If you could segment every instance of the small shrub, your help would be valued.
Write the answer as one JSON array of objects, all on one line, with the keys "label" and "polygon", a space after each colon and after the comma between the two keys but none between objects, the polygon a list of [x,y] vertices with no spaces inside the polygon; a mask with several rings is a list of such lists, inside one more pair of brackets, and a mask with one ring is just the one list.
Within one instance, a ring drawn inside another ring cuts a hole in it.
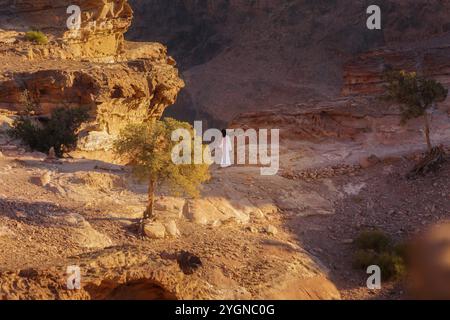
[{"label": "small shrub", "polygon": [[59,108],[52,111],[51,118],[45,123],[40,123],[34,120],[29,116],[21,116],[14,121],[13,128],[10,132],[11,136],[22,139],[31,149],[46,153],[53,147],[57,156],[62,157],[64,152],[70,151],[74,149],[78,138],[76,132],[82,123],[89,119],[88,108],[81,107],[68,109],[64,108]]},{"label": "small shrub", "polygon": [[361,233],[355,241],[355,244],[358,249],[367,250],[373,250],[379,253],[385,251],[389,248],[391,244],[391,240],[387,235],[382,232],[378,230],[371,231],[366,231]]},{"label": "small shrub", "polygon": [[357,269],[367,269],[368,266],[376,264],[376,262],[375,264],[377,253],[371,250],[357,250],[354,255],[353,260],[353,267]]},{"label": "small shrub", "polygon": [[402,278],[406,272],[405,255],[406,257],[406,245],[402,244],[392,245],[391,239],[384,233],[378,230],[362,232],[355,241],[356,251],[353,258],[353,268],[365,270],[372,265],[376,265],[380,267],[383,279],[397,279]]},{"label": "small shrub", "polygon": [[382,274],[382,278],[387,280],[392,279],[398,279],[404,276],[406,272],[406,267],[403,258],[399,256],[393,252],[386,252],[378,253],[371,250],[357,250],[354,256],[353,263],[353,268],[365,270],[372,265],[376,265],[380,267]]},{"label": "small shrub", "polygon": [[43,32],[39,31],[27,31],[25,35],[26,40],[39,44],[43,44],[43,45],[48,43],[48,38]]}]

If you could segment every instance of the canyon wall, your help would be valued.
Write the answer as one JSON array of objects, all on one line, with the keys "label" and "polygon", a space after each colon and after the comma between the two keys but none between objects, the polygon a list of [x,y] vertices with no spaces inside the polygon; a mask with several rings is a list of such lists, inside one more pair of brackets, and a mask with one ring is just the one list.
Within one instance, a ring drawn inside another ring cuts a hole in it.
[{"label": "canyon wall", "polygon": [[[255,1],[239,0],[207,0],[203,1],[187,0],[131,0],[130,4],[136,11],[135,22],[126,36],[131,39],[147,40],[154,39],[167,44],[170,52],[177,60],[188,84],[174,108],[168,110],[169,114],[182,118],[207,120],[214,126],[224,125],[240,113],[267,109],[279,104],[294,104],[310,100],[337,98],[341,94],[344,76],[343,65],[360,54],[385,46],[400,46],[442,35],[450,31],[450,1],[418,1],[414,0],[396,1],[392,0],[358,1],[259,0]],[[372,4],[379,4],[382,10],[382,31],[371,31],[366,28],[366,8]]]},{"label": "canyon wall", "polygon": [[[36,106],[38,116],[48,116],[56,107],[68,107],[85,106],[91,109],[91,121],[84,125],[78,148],[83,155],[102,156],[102,151],[109,150],[115,136],[128,122],[141,122],[151,118],[159,118],[167,107],[175,102],[179,91],[184,87],[184,83],[179,76],[175,61],[167,54],[167,48],[158,43],[136,43],[125,41],[123,35],[131,24],[133,13],[127,2],[122,0],[108,1],[95,0],[65,1],[4,1],[0,1],[0,108],[5,113],[13,114],[21,111],[25,108],[24,91],[28,91],[28,102]],[[66,25],[66,20],[70,15],[66,13],[67,7],[73,4],[80,5],[82,15],[80,30],[69,30]],[[39,28],[48,38],[48,44],[38,44],[26,40],[25,31]]]}]

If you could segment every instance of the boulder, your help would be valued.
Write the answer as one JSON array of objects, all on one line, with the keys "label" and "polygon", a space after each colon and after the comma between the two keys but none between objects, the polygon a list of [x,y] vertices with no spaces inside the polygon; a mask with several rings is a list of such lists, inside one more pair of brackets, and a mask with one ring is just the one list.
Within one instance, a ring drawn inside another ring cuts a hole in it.
[{"label": "boulder", "polygon": [[155,215],[159,216],[163,216],[166,218],[177,219],[182,218],[183,214],[183,210],[185,205],[185,200],[181,198],[171,197],[161,197],[156,200],[154,205]]},{"label": "boulder", "polygon": [[184,214],[186,218],[192,222],[203,225],[220,226],[224,222],[233,221],[239,223],[248,223],[250,219],[250,216],[241,211],[236,209],[227,199],[217,197],[212,197],[210,198],[190,200],[185,207]]},{"label": "boulder", "polygon": [[168,236],[173,237],[179,237],[181,234],[179,230],[175,221],[174,220],[170,220],[170,221],[164,223],[165,231]]},{"label": "boulder", "polygon": [[277,205],[272,202],[272,200],[256,200],[258,201],[253,201],[253,202],[255,205],[264,216],[268,215],[275,214],[278,212],[278,208]]},{"label": "boulder", "polygon": [[264,232],[268,234],[273,236],[278,234],[278,229],[272,225],[270,225],[264,228]]},{"label": "boulder", "polygon": [[91,224],[81,215],[77,213],[70,213],[59,216],[56,216],[54,221],[55,225],[62,227],[68,227],[68,234],[73,241],[83,248],[92,249],[101,249],[112,246],[113,243],[109,237],[93,228]]},{"label": "boulder", "polygon": [[151,239],[164,239],[166,236],[166,229],[164,225],[162,223],[158,222],[150,222],[152,223],[147,223],[144,227],[144,231],[145,235]]}]

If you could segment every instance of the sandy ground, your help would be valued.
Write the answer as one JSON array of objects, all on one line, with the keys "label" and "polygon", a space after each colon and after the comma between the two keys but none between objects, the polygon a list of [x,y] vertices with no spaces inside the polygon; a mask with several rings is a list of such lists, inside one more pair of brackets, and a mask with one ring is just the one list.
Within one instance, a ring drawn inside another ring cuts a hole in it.
[{"label": "sandy ground", "polygon": [[[287,209],[268,214],[264,219],[252,219],[249,224],[224,223],[219,227],[203,226],[181,219],[177,222],[183,236],[177,239],[144,241],[135,235],[134,226],[145,207],[145,186],[130,182],[125,171],[120,168],[96,161],[66,159],[60,164],[45,163],[41,154],[24,153],[19,150],[4,150],[0,165],[0,270],[17,270],[35,267],[53,266],[71,257],[110,246],[137,245],[156,253],[188,250],[200,256],[205,262],[205,276],[211,277],[211,270],[219,269],[216,281],[228,281],[233,286],[245,288],[251,294],[258,295],[261,284],[276,280],[279,271],[286,268],[286,261],[297,259],[303,263],[314,261],[305,271],[321,265],[344,299],[402,299],[407,297],[403,283],[384,283],[381,291],[370,291],[365,286],[367,275],[351,267],[353,249],[351,242],[363,229],[378,228],[400,241],[406,240],[429,225],[446,220],[450,217],[450,166],[448,161],[438,173],[408,181],[404,176],[414,163],[414,159],[398,157],[386,160],[368,169],[353,169],[349,172],[336,172],[328,177],[307,180],[279,176],[261,177],[256,168],[235,167],[221,170],[213,169],[213,179],[205,188],[207,194],[212,195],[228,192],[230,202],[243,198],[269,205],[289,206],[283,196],[288,195],[301,201],[310,201],[305,195],[315,195],[314,201],[320,200],[319,211]],[[50,175],[50,184],[43,188],[36,179]],[[269,225],[276,227],[279,232],[274,236],[262,231]]]}]

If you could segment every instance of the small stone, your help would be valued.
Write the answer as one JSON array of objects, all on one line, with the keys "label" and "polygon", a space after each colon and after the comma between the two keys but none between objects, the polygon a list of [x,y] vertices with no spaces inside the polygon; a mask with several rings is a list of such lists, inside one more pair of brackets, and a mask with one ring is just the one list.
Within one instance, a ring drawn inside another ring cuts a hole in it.
[{"label": "small stone", "polygon": [[38,177],[32,177],[31,180],[32,183],[39,186],[45,187],[49,184],[51,180],[51,176],[50,172],[46,171],[42,176]]},{"label": "small stone", "polygon": [[245,229],[248,231],[252,233],[258,233],[258,229],[256,227],[252,226],[249,226]]},{"label": "small stone", "polygon": [[265,219],[266,217],[262,211],[258,209],[256,210],[251,212],[250,215],[252,218],[258,220]]},{"label": "small stone", "polygon": [[265,227],[264,231],[268,234],[271,235],[277,235],[278,233],[278,232],[277,228],[272,225],[268,225],[270,226]]}]

